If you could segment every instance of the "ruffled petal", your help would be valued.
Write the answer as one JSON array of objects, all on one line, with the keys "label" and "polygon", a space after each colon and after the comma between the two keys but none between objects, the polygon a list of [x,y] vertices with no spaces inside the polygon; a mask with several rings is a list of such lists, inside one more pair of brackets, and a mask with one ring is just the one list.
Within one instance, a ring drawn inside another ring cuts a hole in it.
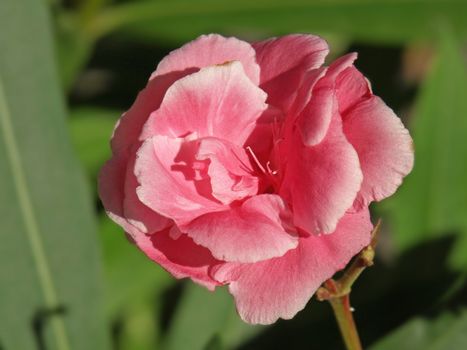
[{"label": "ruffled petal", "polygon": [[151,235],[138,235],[133,237],[134,241],[141,250],[151,259],[159,264],[176,278],[190,278],[195,282],[213,291],[220,283],[214,280],[208,273],[210,268],[221,263],[212,256],[209,250],[194,243],[191,238],[183,234],[179,235],[177,239],[170,238],[170,227],[165,230]]},{"label": "ruffled petal", "polygon": [[[345,94],[355,93],[356,94],[360,92],[348,80],[347,74],[343,75],[348,69],[355,68],[351,65],[358,56],[354,53],[350,53],[338,59],[325,69],[323,68],[317,69],[307,72],[294,104],[292,117],[299,113],[297,119],[297,125],[304,144],[308,146],[312,146],[316,145],[322,141],[326,134],[333,115],[335,106],[333,106],[336,98],[339,103],[338,113],[341,111],[341,99],[343,107],[349,104],[348,98]],[[289,123],[295,123],[295,118],[289,118]],[[345,88],[354,88],[346,93]]]},{"label": "ruffled petal", "polygon": [[255,43],[253,45],[256,51],[256,57],[261,69],[260,83],[260,87],[268,93],[268,103],[269,103],[287,112],[294,100],[298,89],[302,82],[303,78],[307,71],[321,66],[329,50],[326,42],[318,36],[299,34],[294,34]]},{"label": "ruffled petal", "polygon": [[332,118],[333,112],[334,96],[335,94],[333,89],[324,88],[322,89],[318,89],[313,92],[313,97],[298,118],[297,122],[298,130],[302,138],[303,143],[307,146],[313,146],[319,144],[324,138],[327,133]]},{"label": "ruffled petal", "polygon": [[354,66],[350,66],[341,72],[336,79],[336,93],[339,105],[339,113],[344,116],[346,112],[364,99],[371,97],[372,93],[370,83]]},{"label": "ruffled petal", "polygon": [[209,179],[200,179],[194,171],[192,163],[197,150],[197,143],[179,138],[175,139],[164,136],[155,136],[146,140],[138,151],[135,167],[135,174],[140,185],[136,190],[139,200],[153,210],[176,221],[179,225],[184,224],[199,216],[209,212],[223,210],[224,206],[213,197]]},{"label": "ruffled petal", "polygon": [[242,262],[254,262],[282,255],[289,250],[297,247],[298,239],[291,224],[290,213],[281,198],[276,195],[265,194],[252,197],[241,204],[226,211],[206,214],[194,220],[182,229],[197,243],[208,248],[216,258],[227,261]]},{"label": "ruffled petal", "polygon": [[381,200],[393,194],[400,185],[404,176],[410,172],[413,166],[414,156],[412,141],[408,131],[390,108],[386,106],[380,98],[374,96],[356,105],[344,118],[344,133],[349,141],[357,151],[363,174],[363,181],[356,203],[361,206],[366,206],[369,202]]},{"label": "ruffled petal", "polygon": [[340,221],[335,231],[328,235],[313,235],[306,237],[301,237],[297,248],[287,252],[284,256],[252,264],[241,264],[229,263],[221,265],[213,269],[213,276],[223,283],[230,283],[229,289],[235,298],[238,312],[244,321],[254,324],[272,324],[279,318],[290,319],[298,312],[302,310],[320,285],[344,267],[352,257],[369,244],[372,227],[369,217],[369,212],[366,208],[359,212],[345,215]]},{"label": "ruffled petal", "polygon": [[160,62],[156,70],[151,77],[152,79],[158,76],[177,71],[188,71],[191,73],[201,68],[213,65],[217,65],[232,61],[240,61],[246,74],[256,86],[259,84],[259,68],[255,58],[255,52],[250,44],[233,37],[226,38],[217,34],[203,35],[178,49],[173,51]]},{"label": "ruffled petal", "polygon": [[325,137],[322,142],[312,147],[304,146],[300,137],[290,137],[290,145],[284,144],[287,163],[283,166],[285,171],[279,193],[292,205],[295,225],[310,234],[329,233],[334,231],[338,221],[351,206],[360,188],[362,180],[362,174],[357,153],[347,140],[342,129],[342,123],[335,101],[333,107],[333,116]]},{"label": "ruffled petal", "polygon": [[113,157],[103,166],[99,175],[98,188],[100,198],[109,217],[123,228],[128,233],[132,236],[159,231],[169,224],[169,220],[148,208],[135,197],[136,185],[132,171],[132,167],[128,167],[128,154],[124,152]]},{"label": "ruffled petal", "polygon": [[123,210],[125,218],[134,226],[143,233],[147,233],[149,234],[160,231],[169,225],[170,221],[168,218],[160,215],[142,203],[137,196],[136,189],[139,185],[139,184],[134,173],[134,168],[136,155],[134,151],[127,163],[126,177],[125,182],[123,204]]},{"label": "ruffled petal", "polygon": [[196,156],[199,161],[208,160],[207,171],[207,175],[209,176],[212,189],[212,195],[221,202],[225,204],[229,204],[234,201],[257,194],[259,179],[255,176],[250,160],[246,152],[243,148],[219,139],[213,138],[205,138],[197,141],[199,145]]},{"label": "ruffled petal", "polygon": [[232,62],[219,66],[207,67],[176,82],[168,90],[160,109],[153,113],[146,124],[142,137],[143,139],[156,135],[164,135],[174,137],[183,137],[189,134],[194,134],[199,138],[212,136],[227,140],[238,145],[243,145],[255,127],[257,120],[268,106],[264,103],[267,95],[249,80],[239,62]]}]

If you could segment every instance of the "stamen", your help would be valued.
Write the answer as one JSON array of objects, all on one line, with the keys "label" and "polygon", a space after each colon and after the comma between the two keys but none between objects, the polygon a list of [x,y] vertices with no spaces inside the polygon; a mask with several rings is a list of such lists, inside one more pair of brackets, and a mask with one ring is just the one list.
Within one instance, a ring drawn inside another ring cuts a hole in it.
[{"label": "stamen", "polygon": [[278,171],[276,170],[272,170],[270,164],[271,166],[271,162],[269,160],[266,164],[267,170],[270,175],[277,175],[278,173]]},{"label": "stamen", "polygon": [[250,146],[247,146],[246,149],[249,152],[256,164],[264,174],[268,174],[267,173],[264,167],[263,167],[253,151]]}]

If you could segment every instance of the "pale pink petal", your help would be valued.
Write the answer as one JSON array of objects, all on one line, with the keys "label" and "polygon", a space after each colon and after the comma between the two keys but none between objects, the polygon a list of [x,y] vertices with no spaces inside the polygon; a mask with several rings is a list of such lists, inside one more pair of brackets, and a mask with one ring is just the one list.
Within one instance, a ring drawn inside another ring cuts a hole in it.
[{"label": "pale pink petal", "polygon": [[167,90],[175,81],[187,74],[186,72],[175,72],[160,76],[148,82],[147,86],[138,94],[136,100],[128,111],[122,115],[115,127],[111,142],[112,150],[114,154],[122,151],[133,146],[137,142],[142,131],[143,126],[152,112],[158,109]]},{"label": "pale pink petal", "polygon": [[229,204],[234,201],[257,194],[258,190],[258,179],[254,174],[253,166],[250,164],[250,160],[245,150],[241,147],[235,145],[226,141],[210,137],[198,140],[199,146],[196,156],[197,160],[209,160],[207,173],[210,178],[212,190],[212,195],[221,202],[225,204]]},{"label": "pale pink petal", "polygon": [[318,68],[322,65],[329,50],[326,42],[318,36],[299,34],[295,34],[272,39],[252,44],[256,51],[256,57],[261,69],[260,82],[260,87],[268,93],[268,103],[280,108],[284,111],[288,111],[295,98],[298,89],[307,70]]},{"label": "pale pink petal", "polygon": [[362,174],[357,153],[347,140],[342,129],[342,121],[336,110],[336,103],[334,103],[334,113],[327,134],[321,143],[312,147],[303,145],[299,136],[291,138],[289,147],[286,143],[283,147],[288,147],[285,152],[286,158],[285,172],[280,190],[280,194],[290,203],[293,209],[295,225],[306,231],[310,234],[327,233],[333,232],[338,221],[351,206],[360,188],[362,180]]},{"label": "pale pink petal", "polygon": [[135,167],[135,174],[140,185],[136,191],[139,199],[151,209],[174,220],[179,224],[186,223],[203,214],[224,209],[223,205],[212,197],[209,179],[201,179],[197,177],[192,165],[197,149],[196,142],[170,138],[165,136],[155,136],[146,140],[138,151]]},{"label": "pale pink petal", "polygon": [[249,198],[240,205],[221,212],[206,214],[194,220],[182,229],[197,243],[208,248],[217,259],[236,262],[254,262],[283,255],[287,251],[296,247],[298,239],[291,224],[290,214],[280,196],[269,194],[264,194]]},{"label": "pale pink petal", "polygon": [[[128,233],[133,236],[149,232],[149,233],[161,230],[169,224],[168,219],[154,212],[143,204],[136,198],[129,199],[135,191],[137,186],[134,183],[130,186],[126,184],[133,181],[127,179],[128,171],[128,157],[125,151],[112,158],[103,166],[99,175],[98,189],[100,198],[109,217],[123,228]],[[131,211],[124,207],[125,203],[134,206]]]},{"label": "pale pink petal", "polygon": [[240,61],[246,74],[256,86],[259,82],[259,67],[255,59],[255,52],[250,44],[233,37],[226,38],[216,34],[210,34],[208,35],[203,35],[191,42],[172,52],[161,61],[151,78],[176,71],[180,71],[197,69],[213,65],[217,65],[232,61]]},{"label": "pale pink petal", "polygon": [[221,263],[210,254],[209,250],[194,243],[191,238],[182,233],[177,239],[171,238],[169,234],[170,228],[163,231],[149,235],[144,234],[131,237],[137,246],[151,259],[159,264],[174,276],[179,279],[189,277],[195,282],[213,291],[220,283],[214,280],[208,273],[210,268],[215,265]]},{"label": "pale pink petal", "polygon": [[254,324],[272,324],[279,318],[290,319],[298,312],[302,310],[320,285],[325,281],[333,276],[335,272],[344,268],[348,261],[370,242],[370,235],[372,228],[367,208],[359,212],[351,214],[346,214],[340,221],[334,233],[327,235],[313,235],[306,237],[301,237],[297,248],[287,252],[284,256],[252,264],[241,264],[229,263],[213,268],[213,276],[224,284],[230,282],[229,289],[235,298],[238,312],[244,321]]},{"label": "pale pink petal", "polygon": [[344,118],[344,131],[349,141],[357,151],[363,174],[363,182],[357,201],[363,207],[373,200],[379,201],[393,194],[400,185],[403,178],[412,170],[414,159],[412,140],[408,131],[390,108],[386,106],[380,98],[374,96],[356,105]]},{"label": "pale pink petal", "polygon": [[255,127],[256,121],[267,107],[265,103],[266,94],[249,80],[243,71],[241,64],[237,62],[232,62],[224,65],[205,68],[178,81],[169,88],[160,109],[153,113],[147,123],[142,137],[143,139],[156,135],[165,135],[173,137],[183,137],[189,134],[196,134],[199,138],[213,136],[228,140],[238,145],[243,145]]}]

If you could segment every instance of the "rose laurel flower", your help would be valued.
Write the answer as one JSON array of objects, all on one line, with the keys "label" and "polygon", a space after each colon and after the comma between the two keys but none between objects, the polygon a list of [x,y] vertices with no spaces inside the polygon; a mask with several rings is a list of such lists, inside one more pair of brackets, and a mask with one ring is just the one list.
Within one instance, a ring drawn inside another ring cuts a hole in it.
[{"label": "rose laurel flower", "polygon": [[327,66],[322,66],[329,50],[325,41],[314,35],[289,35],[251,44],[237,39],[213,34],[203,36],[172,52],[162,60],[132,106],[117,123],[111,141],[112,157],[104,166],[99,177],[99,193],[107,213],[145,254],[177,278],[187,277],[211,290],[226,284],[236,301],[237,311],[245,322],[269,324],[280,318],[289,319],[302,309],[320,285],[348,263],[350,259],[369,243],[372,229],[368,206],[393,194],[413,166],[412,139],[398,117],[372,92],[369,82],[353,65],[356,53],[345,55]]}]

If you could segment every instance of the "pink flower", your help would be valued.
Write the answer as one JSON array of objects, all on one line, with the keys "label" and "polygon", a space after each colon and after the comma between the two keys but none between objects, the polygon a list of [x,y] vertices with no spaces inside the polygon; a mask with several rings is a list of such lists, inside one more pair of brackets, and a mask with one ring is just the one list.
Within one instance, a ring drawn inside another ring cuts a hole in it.
[{"label": "pink flower", "polygon": [[413,166],[413,154],[410,135],[394,112],[372,93],[369,83],[353,65],[356,54],[345,55],[327,67],[322,66],[329,47],[321,38],[310,35],[289,35],[252,44],[218,35],[206,35],[174,51],[162,60],[131,108],[118,122],[111,143],[113,156],[102,169],[99,182],[100,197],[109,216],[122,227],[144,253],[178,278],[188,277],[211,290],[220,285],[228,285],[235,299],[239,314],[246,322],[268,324],[280,318],[289,319],[302,309],[318,287],[340,269],[369,242],[372,226],[367,205],[392,195]]}]

